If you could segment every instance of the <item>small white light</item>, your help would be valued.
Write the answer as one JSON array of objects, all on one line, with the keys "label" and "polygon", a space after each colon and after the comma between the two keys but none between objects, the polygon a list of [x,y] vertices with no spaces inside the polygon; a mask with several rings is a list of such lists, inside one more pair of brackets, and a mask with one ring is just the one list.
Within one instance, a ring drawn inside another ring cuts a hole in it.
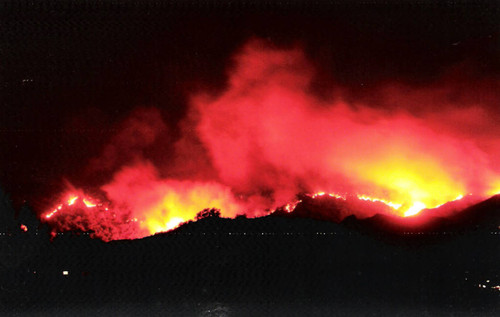
[{"label": "small white light", "polygon": [[62,275],[66,275],[64,276],[69,275],[69,272],[65,270],[66,271],[62,271]]}]

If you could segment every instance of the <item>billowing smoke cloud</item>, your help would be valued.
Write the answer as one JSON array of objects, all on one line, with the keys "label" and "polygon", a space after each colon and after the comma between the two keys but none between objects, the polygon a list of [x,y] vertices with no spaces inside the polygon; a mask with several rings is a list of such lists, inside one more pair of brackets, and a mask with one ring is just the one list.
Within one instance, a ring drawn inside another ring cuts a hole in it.
[{"label": "billowing smoke cloud", "polygon": [[437,88],[415,88],[387,84],[379,93],[377,106],[360,101],[347,103],[340,88],[326,100],[311,93],[311,85],[314,73],[300,49],[278,50],[267,47],[259,40],[247,45],[235,59],[235,66],[231,72],[227,90],[218,97],[198,96],[193,99],[194,111],[201,114],[197,129],[207,148],[223,182],[238,192],[249,193],[256,191],[271,192],[276,204],[283,204],[295,193],[301,190],[316,191],[355,192],[397,201],[403,204],[420,201],[432,207],[468,193],[483,193],[490,189],[497,176],[492,165],[493,160],[477,132],[498,129],[487,113],[488,109],[481,98],[472,99],[473,93],[459,93],[455,87],[446,87],[446,83],[437,83]]},{"label": "billowing smoke cloud", "polygon": [[[500,153],[500,128],[496,124],[498,116],[494,109],[500,100],[498,82],[491,78],[470,78],[463,66],[451,71],[432,83],[415,87],[403,83],[393,82],[369,88],[357,97],[352,89],[331,83],[331,95],[319,96],[314,93],[315,71],[300,48],[275,48],[259,40],[251,40],[234,56],[225,89],[216,95],[199,92],[192,93],[187,118],[180,124],[182,135],[174,144],[161,144],[157,139],[168,130],[155,109],[135,113],[123,123],[122,130],[105,149],[102,157],[91,162],[103,170],[112,169],[116,171],[112,180],[101,187],[115,210],[126,210],[138,223],[143,232],[152,233],[172,228],[177,223],[191,219],[203,208],[220,208],[224,216],[232,216],[244,212],[250,215],[257,215],[293,200],[297,193],[321,191],[355,195],[364,195],[403,205],[396,213],[402,214],[412,207],[434,207],[468,194],[489,195],[500,191],[500,167],[494,158]],[[164,161],[152,160],[146,155],[149,147],[163,147],[174,151]]]}]

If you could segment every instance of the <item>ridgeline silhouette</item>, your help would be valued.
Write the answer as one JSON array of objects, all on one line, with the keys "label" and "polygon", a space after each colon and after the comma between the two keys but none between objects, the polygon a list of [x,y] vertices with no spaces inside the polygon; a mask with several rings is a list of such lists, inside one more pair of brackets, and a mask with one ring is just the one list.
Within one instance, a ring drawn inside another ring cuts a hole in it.
[{"label": "ridgeline silhouette", "polygon": [[[498,270],[498,221],[500,198],[495,196],[447,219],[434,219],[419,231],[403,226],[390,217],[379,215],[364,219],[349,217],[339,223],[317,220],[307,204],[299,204],[294,212],[286,214],[279,211],[269,216],[251,219],[241,216],[234,219],[221,218],[217,209],[205,209],[198,214],[197,220],[185,223],[175,230],[141,239],[104,242],[92,238],[85,232],[58,234],[50,242],[49,233],[30,229],[0,236],[2,248],[1,287],[1,313],[10,314],[14,312],[23,314],[42,313],[61,315],[69,313],[140,314],[206,315],[213,311],[228,315],[251,315],[257,312],[264,315],[302,315],[312,313],[319,315],[344,314],[441,314],[445,313],[491,314],[498,308],[500,276]],[[21,212],[17,220],[7,198],[3,193],[1,213],[7,227],[15,229],[19,222],[28,223]]]}]

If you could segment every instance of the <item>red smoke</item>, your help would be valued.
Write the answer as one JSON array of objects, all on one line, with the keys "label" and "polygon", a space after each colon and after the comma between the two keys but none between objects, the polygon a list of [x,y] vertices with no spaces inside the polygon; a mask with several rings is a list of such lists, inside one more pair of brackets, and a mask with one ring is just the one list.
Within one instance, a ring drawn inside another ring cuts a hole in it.
[{"label": "red smoke", "polygon": [[[433,208],[468,194],[486,196],[500,192],[500,167],[494,159],[500,154],[500,129],[495,107],[500,100],[498,80],[470,78],[474,73],[462,64],[431,84],[416,86],[394,82],[367,88],[357,96],[356,90],[332,83],[329,96],[315,94],[316,71],[299,47],[285,49],[272,47],[260,40],[252,40],[233,57],[225,90],[215,95],[198,92],[191,95],[188,115],[181,125],[182,136],[172,145],[158,109],[139,109],[120,127],[120,131],[105,149],[101,157],[92,161],[92,170],[115,171],[111,181],[101,187],[114,211],[127,219],[138,219],[139,229],[127,237],[134,238],[170,229],[182,221],[193,219],[197,212],[210,207],[220,208],[223,216],[235,216],[238,212],[254,216],[292,201],[298,192],[314,193],[321,191],[343,195],[347,194],[399,206],[391,209],[394,214],[411,215],[426,207]],[[54,217],[53,224],[58,229],[68,228],[76,215],[67,212],[65,217]],[[147,154],[159,148],[171,150],[168,156],[150,158]],[[123,234],[109,239],[123,238]],[[84,217],[94,217],[91,212]]]}]

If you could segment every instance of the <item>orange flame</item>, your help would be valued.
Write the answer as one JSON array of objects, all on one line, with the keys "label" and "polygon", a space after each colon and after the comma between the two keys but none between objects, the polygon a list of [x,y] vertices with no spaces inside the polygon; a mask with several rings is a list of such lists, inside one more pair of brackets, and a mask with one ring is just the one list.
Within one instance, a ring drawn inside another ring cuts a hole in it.
[{"label": "orange flame", "polygon": [[71,197],[68,201],[68,205],[70,206],[73,205],[78,198],[78,196],[73,196],[75,197]]},{"label": "orange flame", "polygon": [[86,206],[86,207],[91,208],[98,206],[96,204],[89,201],[89,200],[85,198],[84,197],[83,202]]},{"label": "orange flame", "polygon": [[382,199],[369,197],[364,195],[357,195],[357,198],[361,200],[371,201],[376,202],[381,202],[394,209],[397,210],[403,205],[401,204],[400,204],[392,202]]},{"label": "orange flame", "polygon": [[[50,212],[47,213],[43,216],[47,219],[49,219],[59,212],[64,208],[68,206],[74,206],[76,203],[80,198],[80,196],[72,193],[70,193],[66,195],[67,199],[65,199],[65,203],[60,204]],[[91,202],[93,199],[88,197],[82,199],[83,204],[88,208],[92,208],[97,206],[96,204]]]},{"label": "orange flame", "polygon": [[[409,207],[404,208],[404,204],[394,202],[379,198],[372,197],[365,195],[361,195],[360,194],[356,195],[357,199],[366,201],[379,202],[384,204],[391,208],[395,211],[397,215],[404,217],[413,216],[419,213],[419,212],[427,207],[424,203],[420,202],[415,202]],[[335,193],[317,192],[308,196],[312,198],[322,197],[326,195],[339,199],[346,200],[346,196]],[[291,206],[290,204],[285,207],[285,210],[289,211],[293,211],[293,209],[289,210]],[[459,195],[459,196],[453,200],[457,200],[463,198],[463,195]],[[441,206],[437,205],[432,208]],[[295,208],[296,205],[292,207]]]},{"label": "orange flame", "polygon": [[[500,167],[495,161],[500,149],[497,130],[492,131],[492,140],[483,140],[484,131],[498,126],[488,111],[489,106],[470,96],[452,98],[461,86],[437,80],[438,88],[419,88],[388,83],[381,86],[374,99],[380,99],[380,105],[362,98],[354,100],[342,87],[332,87],[332,94],[326,98],[313,93],[315,71],[299,49],[277,50],[257,40],[249,43],[234,57],[226,87],[216,95],[200,94],[191,95],[189,113],[183,124],[185,134],[175,145],[175,166],[157,171],[153,163],[144,158],[142,150],[153,148],[165,128],[158,110],[136,114],[126,121],[122,132],[112,140],[109,154],[96,161],[115,171],[112,181],[101,187],[111,203],[105,207],[98,201],[80,193],[69,195],[64,203],[45,215],[47,220],[69,207],[83,206],[90,217],[102,210],[125,223],[138,226],[146,234],[169,230],[195,217],[198,212],[206,208],[218,208],[226,218],[244,212],[251,215],[281,206],[288,212],[292,212],[300,201],[290,202],[297,192],[308,191],[312,199],[325,196],[345,200],[371,201],[401,217],[417,216],[423,209],[431,209],[460,198],[469,193],[481,196],[500,194]],[[477,130],[478,135],[463,135],[468,130]],[[124,160],[116,160],[123,154]]]},{"label": "orange flame", "polygon": [[299,200],[291,203],[287,203],[289,204],[285,205],[284,210],[289,213],[293,211],[300,202],[302,202],[302,200]]}]

